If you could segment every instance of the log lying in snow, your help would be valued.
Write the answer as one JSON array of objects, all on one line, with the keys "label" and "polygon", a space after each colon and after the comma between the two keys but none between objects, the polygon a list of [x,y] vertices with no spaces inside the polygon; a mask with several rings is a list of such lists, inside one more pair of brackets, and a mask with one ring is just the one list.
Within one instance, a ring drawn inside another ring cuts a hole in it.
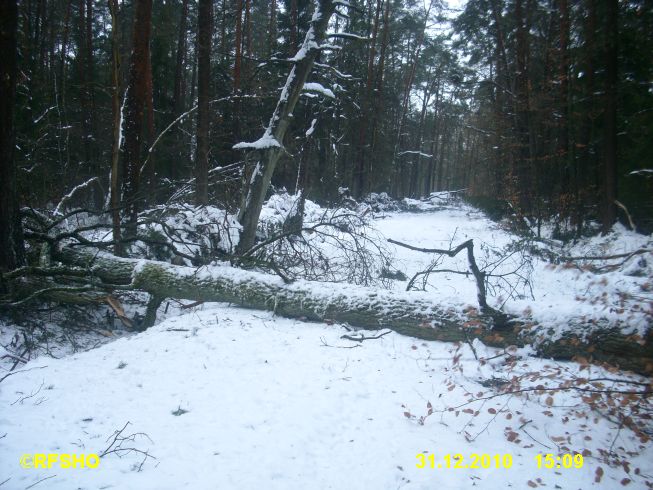
[{"label": "log lying in snow", "polygon": [[470,341],[477,338],[487,345],[499,347],[534,344],[539,355],[560,360],[567,360],[579,357],[612,364],[636,372],[649,374],[653,372],[653,336],[649,331],[646,340],[624,335],[615,328],[596,329],[584,339],[571,334],[552,342],[536,338],[542,332],[513,319],[503,318],[498,326],[495,317],[479,314],[472,309],[465,312],[441,309],[436,299],[423,292],[403,292],[378,290],[345,284],[321,283],[301,281],[286,285],[279,277],[223,266],[192,268],[145,260],[126,259],[75,248],[65,247],[53,252],[53,258],[67,265],[85,269],[93,279],[104,284],[149,292],[156,299],[153,303],[157,307],[160,299],[167,297],[197,301],[229,302],[242,307],[272,311],[282,316],[317,321],[329,320],[367,329],[388,328],[402,334],[426,340],[455,341]]}]

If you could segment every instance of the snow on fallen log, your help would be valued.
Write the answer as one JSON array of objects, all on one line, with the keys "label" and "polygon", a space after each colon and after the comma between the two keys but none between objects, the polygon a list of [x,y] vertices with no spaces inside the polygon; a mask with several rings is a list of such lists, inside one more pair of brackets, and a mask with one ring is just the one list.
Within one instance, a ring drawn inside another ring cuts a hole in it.
[{"label": "snow on fallen log", "polygon": [[212,302],[227,302],[246,308],[272,311],[284,317],[343,323],[356,327],[374,330],[388,328],[402,334],[426,340],[469,342],[478,339],[489,346],[502,347],[532,345],[536,355],[563,360],[579,359],[582,363],[588,360],[606,362],[638,373],[653,373],[653,340],[650,331],[645,339],[632,335],[625,335],[616,328],[607,324],[602,329],[595,326],[586,336],[580,333],[589,325],[577,324],[566,334],[553,340],[549,339],[543,329],[512,318],[495,326],[495,316],[480,314],[475,308],[443,308],[435,298],[424,292],[404,292],[381,290],[340,283],[323,283],[300,280],[286,285],[279,277],[227,266],[206,266],[198,268],[176,266],[162,262],[121,258],[88,250],[65,247],[54,252],[54,258],[68,265],[84,268],[95,278],[122,288],[131,288],[148,292],[155,298],[172,298]]}]

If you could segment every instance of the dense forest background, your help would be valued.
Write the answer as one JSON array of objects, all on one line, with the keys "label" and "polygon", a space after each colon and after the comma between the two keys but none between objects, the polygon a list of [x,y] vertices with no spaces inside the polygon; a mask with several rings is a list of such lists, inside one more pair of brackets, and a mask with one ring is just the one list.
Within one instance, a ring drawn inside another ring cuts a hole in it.
[{"label": "dense forest background", "polygon": [[[597,230],[588,224],[600,223],[605,231],[618,219],[632,220],[641,232],[653,230],[653,164],[653,3],[648,0],[470,0],[455,10],[438,0],[352,0],[327,2],[334,13],[283,142],[284,150],[272,179],[273,188],[304,192],[305,197],[327,204],[339,200],[345,188],[358,200],[372,192],[419,198],[433,191],[465,189],[467,197],[492,210],[507,206],[531,226],[553,221],[564,239]],[[20,206],[55,207],[75,186],[87,183],[74,197],[80,207],[111,209],[134,221],[139,210],[173,198],[238,210],[257,160],[251,152],[232,148],[239,142],[258,140],[263,134],[307,32],[317,3],[306,0],[106,0],[15,0],[2,2],[3,230],[9,230],[14,196]]]}]

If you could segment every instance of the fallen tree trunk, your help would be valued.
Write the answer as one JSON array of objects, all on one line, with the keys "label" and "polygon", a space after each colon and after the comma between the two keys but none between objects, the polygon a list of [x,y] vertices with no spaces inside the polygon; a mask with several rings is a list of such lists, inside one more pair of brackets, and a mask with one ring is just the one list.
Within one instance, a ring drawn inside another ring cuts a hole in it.
[{"label": "fallen tree trunk", "polygon": [[[512,319],[497,326],[494,316],[481,314],[475,309],[457,310],[443,309],[427,293],[378,290],[345,284],[320,283],[300,280],[288,285],[276,276],[224,266],[214,266],[193,268],[146,260],[126,259],[78,248],[65,247],[53,252],[53,258],[70,267],[87,271],[90,282],[103,285],[105,291],[110,288],[143,290],[152,295],[156,306],[165,297],[210,302],[227,302],[246,308],[268,310],[285,317],[321,321],[329,320],[371,330],[388,328],[402,334],[425,340],[469,342],[477,338],[487,345],[499,347],[534,345],[539,356],[562,360],[569,360],[580,357],[597,362],[604,362],[643,374],[653,373],[653,339],[650,332],[645,340],[625,335],[615,328],[596,328],[583,338],[572,333],[555,340],[544,339],[542,329]],[[58,299],[62,298],[62,292],[57,290]]]}]

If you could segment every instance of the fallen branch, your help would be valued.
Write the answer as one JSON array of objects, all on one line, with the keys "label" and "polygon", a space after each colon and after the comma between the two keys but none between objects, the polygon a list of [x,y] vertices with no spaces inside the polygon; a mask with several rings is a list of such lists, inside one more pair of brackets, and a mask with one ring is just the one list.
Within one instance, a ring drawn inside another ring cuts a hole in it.
[{"label": "fallen branch", "polygon": [[114,454],[120,458],[131,453],[137,453],[143,455],[143,459],[138,467],[138,471],[141,471],[143,465],[148,458],[157,459],[156,457],[143,450],[133,447],[126,447],[123,445],[135,442],[137,437],[146,437],[151,443],[152,441],[148,435],[140,432],[127,435],[123,435],[123,433],[130,423],[128,420],[121,430],[116,430],[112,436],[107,437],[107,443],[111,438],[111,442],[109,445],[99,456],[101,458],[110,454]]},{"label": "fallen branch", "polygon": [[477,266],[473,251],[473,239],[468,240],[457,246],[456,248],[447,250],[443,249],[431,249],[416,247],[389,238],[387,242],[409,249],[426,253],[435,253],[454,257],[463,250],[466,249],[470,269],[476,281],[478,302],[480,307],[483,312],[497,312],[487,304],[486,296],[485,277],[485,273],[481,271]]},{"label": "fallen branch", "polygon": [[392,332],[389,330],[376,336],[365,336],[361,333],[359,337],[356,337],[348,335],[343,335],[339,338],[344,339],[345,339],[353,341],[362,342],[366,340],[371,340],[378,339]]},{"label": "fallen branch", "polygon": [[649,253],[653,253],[653,249],[639,249],[632,252],[626,253],[609,255],[601,256],[562,256],[558,257],[559,261],[573,262],[574,261],[600,261],[611,260],[615,259],[624,258],[628,259],[634,256]]},{"label": "fallen branch", "polygon": [[189,304],[182,304],[182,306],[180,308],[181,310],[190,309],[201,305],[205,302],[203,301],[196,301]]}]

